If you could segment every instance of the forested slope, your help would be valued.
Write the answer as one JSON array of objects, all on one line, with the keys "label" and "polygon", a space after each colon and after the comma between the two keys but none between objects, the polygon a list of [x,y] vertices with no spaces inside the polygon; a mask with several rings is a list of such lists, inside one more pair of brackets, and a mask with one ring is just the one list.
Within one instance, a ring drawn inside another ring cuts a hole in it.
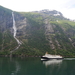
[{"label": "forested slope", "polygon": [[[14,12],[14,16],[16,24],[17,32],[16,36],[21,42],[22,43],[19,48],[15,51],[13,53],[14,56],[40,56],[44,54],[46,52],[50,53],[51,54],[59,54],[63,56],[70,57],[71,57],[75,56],[75,41],[74,43],[75,39],[75,22],[71,21],[68,19],[64,17],[62,13],[55,10],[51,11],[47,10],[42,10],[42,11],[26,12]],[[1,6],[0,7],[0,55],[10,55],[10,51],[13,51],[18,45],[17,41],[14,39],[13,34],[14,34],[13,25],[12,10],[5,8]]]}]

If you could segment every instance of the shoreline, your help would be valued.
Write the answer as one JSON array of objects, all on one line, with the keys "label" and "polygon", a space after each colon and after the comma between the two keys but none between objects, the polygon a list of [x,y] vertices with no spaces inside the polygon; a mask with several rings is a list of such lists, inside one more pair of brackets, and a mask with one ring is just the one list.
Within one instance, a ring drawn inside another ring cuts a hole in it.
[{"label": "shoreline", "polygon": [[[39,56],[41,55],[37,56],[39,55],[33,55],[35,56],[31,55],[11,55],[13,56],[7,55],[0,55],[0,57],[41,57],[43,55]],[[63,58],[75,58],[75,56],[63,56]]]}]

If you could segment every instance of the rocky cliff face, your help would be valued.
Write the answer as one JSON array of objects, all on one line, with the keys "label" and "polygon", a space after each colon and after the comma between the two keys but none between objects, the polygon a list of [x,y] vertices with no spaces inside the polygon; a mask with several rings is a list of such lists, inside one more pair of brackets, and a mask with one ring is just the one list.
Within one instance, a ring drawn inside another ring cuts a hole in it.
[{"label": "rocky cliff face", "polygon": [[[7,13],[5,9],[3,10],[3,9],[1,9],[1,8],[3,8],[3,7],[0,7],[0,9],[1,11],[0,11],[0,27],[2,32],[4,32],[5,30],[7,30],[7,29],[11,31],[11,28],[12,28],[12,16],[11,16],[12,14],[11,13],[10,14],[8,12]],[[7,11],[8,11],[8,10]],[[11,12],[11,11],[10,12]]]},{"label": "rocky cliff face", "polygon": [[62,13],[59,12],[55,10],[51,11],[47,10],[43,10],[38,12],[39,11],[33,12],[25,12],[27,13],[23,12],[22,13],[16,12],[14,12],[15,26],[16,24],[17,31],[16,38],[18,38],[21,42],[22,43],[20,47],[15,51],[14,52],[13,50],[17,47],[18,44],[17,43],[13,36],[14,32],[13,27],[13,25],[12,10],[10,10],[0,6],[0,11],[1,9],[0,14],[0,42],[1,40],[0,47],[0,54],[3,55],[10,54],[10,51],[12,51],[13,51],[13,53],[13,55],[30,56],[35,55],[35,56],[37,55],[41,55],[45,53],[47,51],[52,54],[59,54],[65,56],[74,56],[75,52],[75,41],[74,43],[75,37],[75,22],[70,21],[63,17]]},{"label": "rocky cliff face", "polygon": [[25,17],[18,13],[14,13],[15,15],[14,14],[15,18],[16,26],[17,30],[17,34],[16,37],[22,41],[23,41],[24,37],[25,39],[26,33],[26,28],[28,24],[27,21],[26,17]]}]

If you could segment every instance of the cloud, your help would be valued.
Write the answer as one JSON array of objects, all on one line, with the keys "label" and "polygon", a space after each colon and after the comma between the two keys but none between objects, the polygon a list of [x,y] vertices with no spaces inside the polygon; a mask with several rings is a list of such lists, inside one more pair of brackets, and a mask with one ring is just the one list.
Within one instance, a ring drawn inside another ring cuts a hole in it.
[{"label": "cloud", "polygon": [[75,8],[67,9],[66,8],[61,10],[60,10],[66,18],[73,19],[71,20],[75,19],[75,15],[74,17],[75,13]]},{"label": "cloud", "polygon": [[44,9],[55,10],[62,12],[66,18],[67,17],[73,19],[75,19],[73,15],[74,15],[75,11],[74,9],[75,7],[75,0],[0,0],[0,5],[1,5],[8,8],[13,10],[16,11],[35,11]]}]

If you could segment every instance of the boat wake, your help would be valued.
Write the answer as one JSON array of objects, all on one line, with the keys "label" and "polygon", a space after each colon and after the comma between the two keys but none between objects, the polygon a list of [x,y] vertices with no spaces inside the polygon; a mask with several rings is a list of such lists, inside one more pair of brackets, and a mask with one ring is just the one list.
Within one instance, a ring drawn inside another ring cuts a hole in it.
[{"label": "boat wake", "polygon": [[64,60],[75,60],[75,58],[64,58]]}]

